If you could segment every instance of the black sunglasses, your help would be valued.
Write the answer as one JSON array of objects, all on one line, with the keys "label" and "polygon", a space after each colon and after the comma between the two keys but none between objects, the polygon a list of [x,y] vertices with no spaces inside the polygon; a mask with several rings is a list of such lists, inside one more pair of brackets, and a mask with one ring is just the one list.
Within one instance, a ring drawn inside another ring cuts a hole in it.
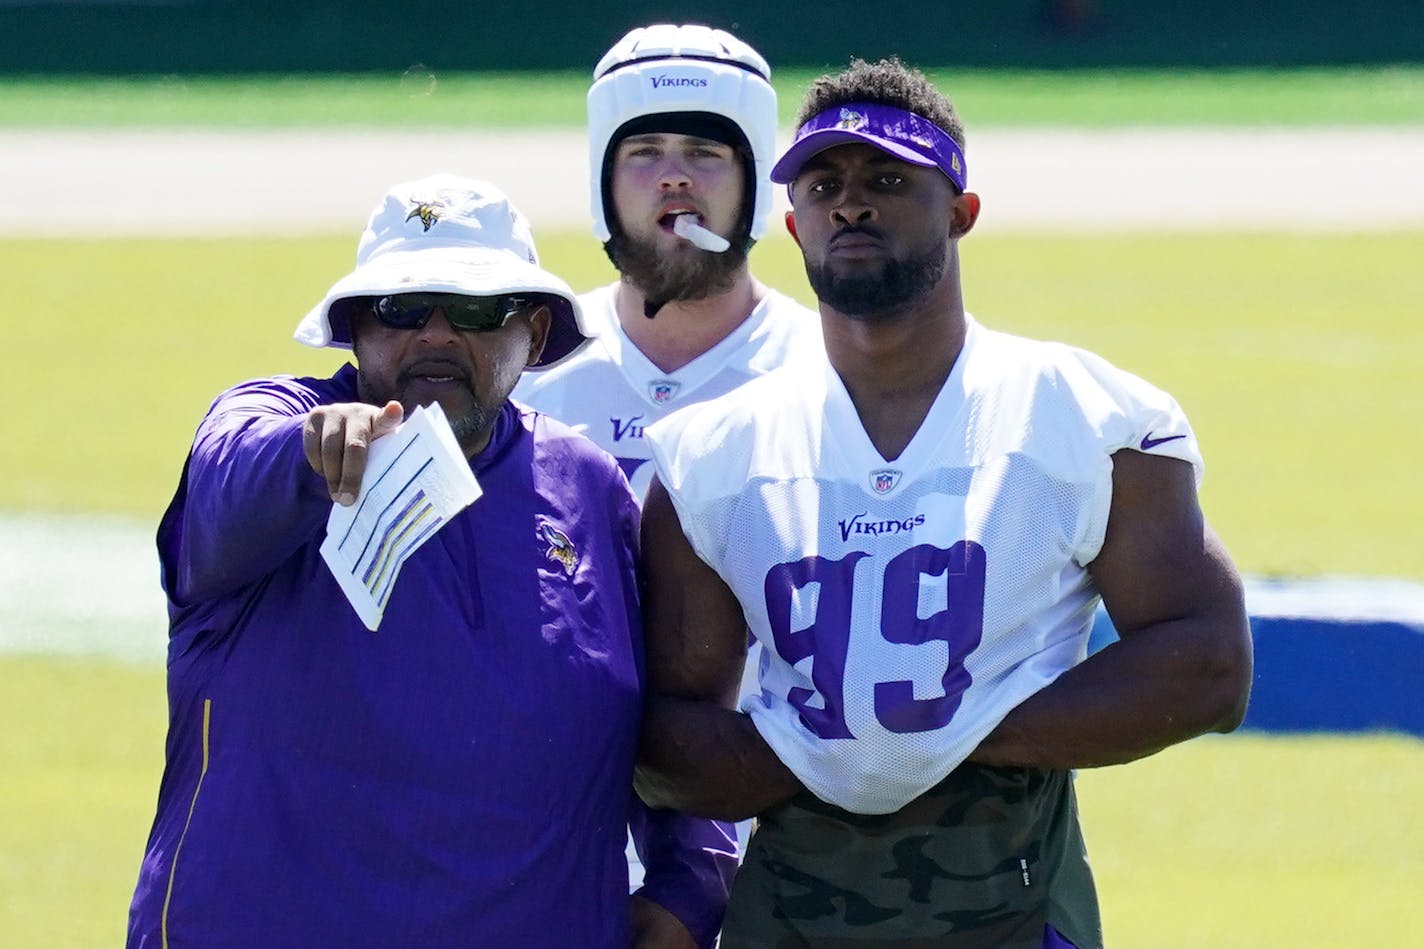
[{"label": "black sunglasses", "polygon": [[514,315],[524,310],[538,301],[526,297],[512,296],[479,297],[450,293],[406,293],[369,298],[372,312],[381,324],[390,328],[410,330],[424,327],[436,309],[440,309],[449,323],[456,329],[470,331],[488,331],[500,328]]}]

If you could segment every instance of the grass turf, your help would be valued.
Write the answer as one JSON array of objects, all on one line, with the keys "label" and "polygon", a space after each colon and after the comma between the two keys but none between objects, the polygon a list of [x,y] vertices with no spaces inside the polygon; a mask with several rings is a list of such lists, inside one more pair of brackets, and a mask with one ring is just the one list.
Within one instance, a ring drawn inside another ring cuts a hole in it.
[{"label": "grass turf", "polygon": [[[209,77],[89,78],[23,77],[0,79],[0,127],[275,127],[326,128],[344,126],[429,127],[583,127],[588,71],[547,73],[480,73]],[[1262,70],[927,70],[936,83],[953,98],[970,127],[1033,125],[1112,127],[1143,125],[1387,125],[1424,123],[1424,66],[1366,68]],[[807,85],[818,73],[807,70],[775,70],[783,130],[790,128]]]},{"label": "grass turf", "polygon": [[[1202,738],[1124,767],[1081,772],[1079,802],[1100,892],[1108,945],[1174,949],[1257,949],[1264,947],[1410,946],[1417,885],[1424,875],[1424,742],[1400,736],[1266,736],[1257,734]],[[93,659],[0,655],[0,764],[0,814],[0,929],[7,945],[76,949],[118,944],[156,798],[165,724],[164,680],[160,667]]]},{"label": "grass turf", "polygon": [[0,918],[5,945],[75,948],[122,945],[125,917],[155,805],[162,766],[166,710],[162,668],[105,661],[0,655],[0,765],[5,776],[0,786]]},{"label": "grass turf", "polygon": [[1418,805],[1424,790],[1424,742],[1403,736],[1271,736],[1256,734],[1204,737],[1128,766],[1080,772],[1078,790],[1089,852],[1098,881],[1107,945],[1159,949],[1246,949],[1250,947],[1403,947],[1415,944],[1417,934],[1407,922],[1424,869],[1424,817]]},{"label": "grass turf", "polygon": [[[1174,393],[1194,421],[1209,465],[1202,503],[1243,569],[1256,574],[1358,574],[1424,578],[1424,518],[1415,491],[1424,445],[1411,437],[1419,395],[1416,355],[1424,346],[1417,301],[1424,299],[1424,232],[1341,236],[1256,235],[1139,235],[1089,237],[975,236],[961,246],[969,308],[991,327],[1083,345]],[[0,510],[126,514],[154,521],[172,492],[194,428],[215,393],[241,379],[281,372],[327,374],[343,361],[339,352],[309,350],[289,340],[297,319],[351,263],[352,238],[304,239],[0,240],[12,297],[29,301],[27,318],[10,320],[0,371],[27,403],[7,421],[8,477],[0,481]],[[539,243],[545,264],[582,290],[611,279],[613,273],[592,239],[578,234],[545,234]],[[765,281],[811,303],[797,249],[785,238],[767,240],[753,253],[754,268]]]}]

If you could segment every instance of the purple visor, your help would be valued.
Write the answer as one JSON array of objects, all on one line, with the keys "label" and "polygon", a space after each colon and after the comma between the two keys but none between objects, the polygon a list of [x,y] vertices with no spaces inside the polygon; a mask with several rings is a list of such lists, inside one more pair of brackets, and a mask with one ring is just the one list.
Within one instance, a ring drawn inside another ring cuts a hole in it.
[{"label": "purple visor", "polygon": [[791,184],[809,158],[828,148],[849,143],[866,143],[908,163],[923,167],[937,167],[963,192],[966,188],[966,165],[962,149],[946,132],[927,119],[896,107],[875,103],[850,103],[827,109],[811,118],[797,130],[793,143],[771,170],[771,181],[782,184]]}]

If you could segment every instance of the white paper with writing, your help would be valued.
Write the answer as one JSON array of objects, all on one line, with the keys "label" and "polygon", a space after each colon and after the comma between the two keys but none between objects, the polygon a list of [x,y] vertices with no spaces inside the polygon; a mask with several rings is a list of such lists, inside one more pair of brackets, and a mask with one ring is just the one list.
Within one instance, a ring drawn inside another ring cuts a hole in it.
[{"label": "white paper with writing", "polygon": [[352,506],[333,505],[320,551],[349,601],[368,629],[377,630],[403,562],[448,520],[480,496],[481,490],[438,402],[415,410],[396,430],[372,442],[359,494]]}]

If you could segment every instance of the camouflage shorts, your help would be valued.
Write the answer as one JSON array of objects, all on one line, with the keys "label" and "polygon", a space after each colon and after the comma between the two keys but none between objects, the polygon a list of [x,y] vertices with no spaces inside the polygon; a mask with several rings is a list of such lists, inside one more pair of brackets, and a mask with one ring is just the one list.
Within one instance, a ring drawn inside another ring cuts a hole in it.
[{"label": "camouflage shorts", "polygon": [[1080,949],[1100,949],[1102,942],[1096,895],[1079,826],[1071,776],[1065,772],[963,765],[942,782],[895,814],[856,816],[805,794],[761,816],[733,887],[721,941],[723,949],[804,947],[962,947],[1006,949],[1043,949],[1055,929]]}]

